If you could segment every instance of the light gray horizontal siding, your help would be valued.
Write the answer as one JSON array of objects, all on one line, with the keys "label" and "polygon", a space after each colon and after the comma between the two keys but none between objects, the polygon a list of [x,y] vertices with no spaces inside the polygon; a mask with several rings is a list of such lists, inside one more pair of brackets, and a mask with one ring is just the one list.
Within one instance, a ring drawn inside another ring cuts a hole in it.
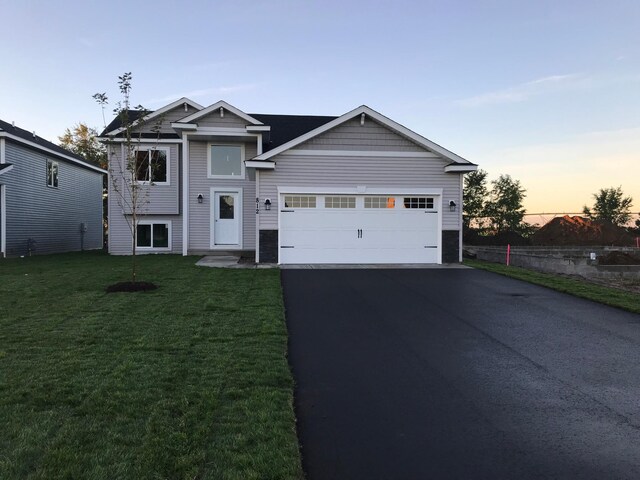
[{"label": "light gray horizontal siding", "polygon": [[[181,144],[149,144],[141,143],[135,145],[141,147],[148,147],[169,148],[169,185],[143,185],[139,191],[140,199],[138,212],[145,214],[180,214],[179,207],[180,183],[179,173],[181,160],[180,156]],[[130,178],[130,174],[126,169],[123,152],[125,147],[116,144],[110,148],[110,153],[109,205],[111,213],[116,211],[130,213],[130,208],[124,208],[127,204],[114,189],[114,181],[118,186],[121,193],[129,198],[130,192],[124,187],[126,179]]]},{"label": "light gray horizontal siding", "polygon": [[[110,214],[109,223],[109,253],[116,255],[131,255],[132,251],[132,233],[127,220],[131,218],[120,214]],[[171,222],[171,251],[143,252],[146,253],[171,253],[182,254],[182,215],[141,215],[138,220],[143,221]],[[139,251],[136,253],[144,253]]]},{"label": "light gray horizontal siding", "polygon": [[234,128],[243,128],[249,123],[226,109],[224,112],[224,117],[220,117],[219,109],[194,121],[200,127],[211,127]]},{"label": "light gray horizontal siding", "polygon": [[360,118],[350,120],[295,147],[297,149],[324,150],[351,150],[374,151],[395,151],[424,152],[424,148],[418,145],[367,117],[363,125],[360,124]]},{"label": "light gray horizontal siding", "polygon": [[[452,199],[461,206],[460,174],[448,174],[443,171],[445,165],[449,162],[439,158],[415,158],[316,156],[277,155],[274,159],[277,165],[274,171],[260,171],[260,199],[271,198],[273,208],[268,212],[261,209],[260,218],[260,229],[278,229],[278,200],[277,187],[311,187],[320,188],[365,186],[375,188],[413,188],[418,189],[443,188],[443,207]],[[443,213],[443,229],[460,229],[460,211],[452,212],[445,206]]]},{"label": "light gray horizontal siding", "polygon": [[[103,237],[102,214],[102,174],[6,140],[6,162],[14,165],[12,170],[2,175],[0,179],[6,186],[6,226],[7,256],[26,255],[28,238],[36,241],[35,254],[42,254],[81,250],[81,241],[85,250],[102,248]],[[47,159],[59,162],[58,188],[47,187]],[[86,234],[80,235],[80,223],[85,223],[87,227]]]},{"label": "light gray horizontal siding", "polygon": [[166,112],[160,116],[149,121],[140,128],[135,131],[146,133],[156,133],[155,129],[159,121],[160,133],[177,133],[171,126],[171,122],[177,122],[198,111],[189,105],[188,104],[186,112],[183,105],[179,106]]},{"label": "light gray horizontal siding", "polygon": [[[235,188],[239,187],[243,189],[243,249],[255,249],[255,174],[254,169],[246,169],[245,179],[207,179],[207,151],[209,143],[205,142],[189,141],[189,150],[189,250],[210,250],[210,226],[211,222],[210,195],[210,187],[220,187]],[[245,148],[245,159],[250,159],[256,155],[256,143],[246,143]],[[197,202],[197,194],[202,194],[204,198],[202,205]],[[229,113],[225,112],[225,119]]]}]

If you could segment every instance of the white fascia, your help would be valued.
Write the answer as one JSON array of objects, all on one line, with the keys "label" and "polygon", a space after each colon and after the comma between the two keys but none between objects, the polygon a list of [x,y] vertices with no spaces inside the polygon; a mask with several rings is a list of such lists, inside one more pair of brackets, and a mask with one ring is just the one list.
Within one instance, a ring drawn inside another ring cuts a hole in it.
[{"label": "white fascia", "polygon": [[254,168],[257,170],[274,170],[275,168],[275,162],[265,161],[260,161],[246,160],[244,161],[246,169],[247,168]]},{"label": "white fascia", "polygon": [[470,163],[462,165],[458,164],[448,165],[444,167],[444,173],[466,173],[476,171],[478,166]]}]

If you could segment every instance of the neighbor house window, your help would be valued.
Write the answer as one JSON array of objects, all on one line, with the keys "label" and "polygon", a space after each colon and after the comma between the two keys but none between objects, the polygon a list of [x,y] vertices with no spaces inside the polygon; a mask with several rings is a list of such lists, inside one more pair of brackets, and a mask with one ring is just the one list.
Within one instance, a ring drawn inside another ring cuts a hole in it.
[{"label": "neighbor house window", "polygon": [[356,197],[340,196],[326,196],[325,199],[325,208],[355,208],[356,201]]},{"label": "neighbor house window", "polygon": [[167,222],[147,222],[143,223],[138,223],[136,230],[136,247],[143,249],[170,249],[170,224]]},{"label": "neighbor house window", "polygon": [[139,149],[135,151],[135,177],[138,182],[149,182],[155,184],[169,184],[168,169],[168,149],[149,148],[147,149]]},{"label": "neighbor house window", "polygon": [[430,209],[434,208],[434,198],[430,197],[404,197],[404,208],[419,209]]},{"label": "neighbor house window", "polygon": [[208,155],[208,176],[216,178],[220,177],[229,178],[244,178],[244,164],[243,160],[244,154],[244,147],[241,145],[210,145]]},{"label": "neighbor house window", "polygon": [[58,187],[58,162],[47,160],[47,185],[50,187]]},{"label": "neighbor house window", "polygon": [[316,196],[296,196],[288,195],[284,197],[285,208],[316,208]]},{"label": "neighbor house window", "polygon": [[395,197],[364,197],[364,208],[395,208]]}]

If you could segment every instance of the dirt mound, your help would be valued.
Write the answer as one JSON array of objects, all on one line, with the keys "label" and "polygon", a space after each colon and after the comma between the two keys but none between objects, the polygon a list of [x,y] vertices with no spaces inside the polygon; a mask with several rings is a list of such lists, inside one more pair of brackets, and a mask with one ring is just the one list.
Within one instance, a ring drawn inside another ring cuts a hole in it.
[{"label": "dirt mound", "polygon": [[640,265],[640,255],[636,255],[634,254],[617,251],[613,251],[598,258],[598,264],[603,265]]},{"label": "dirt mound", "polygon": [[632,237],[622,228],[614,225],[608,222],[590,220],[579,216],[566,216],[555,218],[539,229],[531,238],[534,245],[570,246],[591,245],[603,245],[632,246],[634,241]]}]

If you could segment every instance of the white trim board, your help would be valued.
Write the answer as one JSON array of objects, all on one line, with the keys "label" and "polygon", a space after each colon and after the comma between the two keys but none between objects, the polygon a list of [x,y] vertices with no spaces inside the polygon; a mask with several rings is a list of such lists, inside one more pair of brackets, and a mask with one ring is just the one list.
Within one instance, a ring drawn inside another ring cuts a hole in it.
[{"label": "white trim board", "polygon": [[357,157],[389,157],[412,158],[442,158],[438,155],[431,152],[418,152],[396,151],[368,151],[346,150],[316,150],[292,149],[282,152],[282,155],[313,156],[334,156]]},{"label": "white trim board", "polygon": [[271,170],[275,169],[275,162],[263,161],[258,161],[246,160],[244,161],[246,169],[247,168],[255,168],[258,170],[263,169],[267,170]]},{"label": "white trim board", "polygon": [[188,256],[189,228],[189,141],[188,139],[189,135],[184,135],[182,142],[182,189],[183,193],[182,204],[182,218],[183,222],[182,243],[182,256]]},{"label": "white trim board", "polygon": [[446,173],[465,173],[472,172],[477,170],[477,165],[473,164],[468,164],[464,165],[448,165],[444,167],[445,174]]},{"label": "white trim board", "polygon": [[394,187],[382,187],[369,188],[365,186],[347,187],[302,187],[278,186],[277,191],[279,195],[284,194],[318,194],[316,195],[329,194],[372,195],[423,195],[442,196],[443,188],[417,188],[413,189],[404,187],[400,188]]}]

